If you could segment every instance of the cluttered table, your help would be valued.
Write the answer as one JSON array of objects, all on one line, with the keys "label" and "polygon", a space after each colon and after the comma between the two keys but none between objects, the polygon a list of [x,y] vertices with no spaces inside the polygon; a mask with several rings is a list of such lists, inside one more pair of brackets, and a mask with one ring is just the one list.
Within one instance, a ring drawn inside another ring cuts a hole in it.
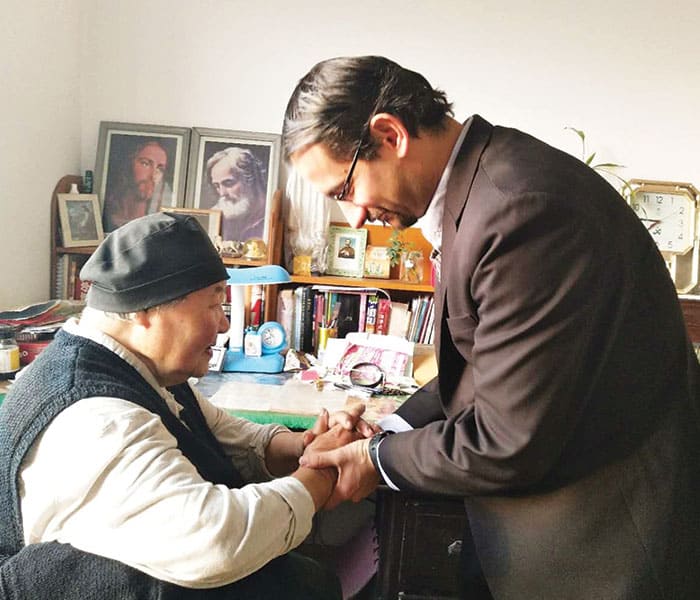
[{"label": "cluttered table", "polygon": [[314,382],[301,381],[289,373],[271,374],[229,373],[210,373],[197,381],[196,387],[217,406],[226,410],[232,414],[260,423],[279,423],[294,429],[305,429],[311,427],[323,407],[332,413],[341,410],[358,402],[363,402],[366,406],[365,418],[374,421],[391,412],[404,400],[406,396],[370,396],[336,388],[330,383],[318,385]]},{"label": "cluttered table", "polygon": [[[366,405],[364,419],[374,422],[391,413],[407,398],[408,392],[396,395],[369,394],[355,388],[339,389],[334,383],[333,377],[322,377],[316,380],[305,377],[303,381],[299,373],[284,372],[277,374],[251,373],[226,373],[210,372],[196,382],[197,388],[216,405],[235,415],[247,418],[258,423],[280,423],[295,429],[310,428],[323,407],[332,413],[346,408],[360,401]],[[437,370],[433,347],[424,345],[411,345],[410,370],[412,382],[421,386],[434,376]]]},{"label": "cluttered table", "polygon": [[[279,423],[294,429],[305,429],[311,427],[323,407],[330,412],[341,410],[357,402],[362,402],[367,406],[365,418],[373,422],[394,411],[406,397],[357,394],[352,391],[339,389],[327,382],[322,384],[300,380],[290,373],[269,374],[255,373],[223,373],[211,372],[196,381],[196,387],[216,405],[237,416],[243,417],[258,423]],[[414,356],[414,375],[418,383],[423,383],[435,373],[434,356],[430,347],[422,348],[417,347]],[[0,380],[0,405],[11,382]]]},{"label": "cluttered table", "polygon": [[[210,373],[197,381],[196,387],[217,406],[236,416],[243,417],[260,424],[279,423],[293,429],[306,429],[311,427],[323,407],[332,413],[358,402],[363,402],[367,406],[365,418],[375,421],[383,415],[393,412],[405,397],[399,396],[371,396],[355,395],[350,391],[336,389],[327,384],[320,389],[314,384],[297,380],[290,374]],[[0,406],[11,382],[4,381],[0,383]]]}]

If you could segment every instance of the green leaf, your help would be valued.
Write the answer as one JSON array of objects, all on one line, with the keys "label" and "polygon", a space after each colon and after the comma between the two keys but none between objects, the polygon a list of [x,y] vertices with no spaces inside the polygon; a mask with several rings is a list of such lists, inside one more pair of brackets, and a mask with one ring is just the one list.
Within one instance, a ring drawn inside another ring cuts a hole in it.
[{"label": "green leaf", "polygon": [[[584,162],[585,162],[585,164],[590,166],[596,154],[594,151]],[[593,168],[595,168],[594,166]]]},{"label": "green leaf", "polygon": [[585,133],[581,130],[571,127],[566,127],[564,128],[574,132],[578,135],[582,142],[585,141]]},{"label": "green leaf", "polygon": [[[626,166],[615,163],[601,163],[591,166],[594,170],[598,169],[615,168],[626,168],[624,167]],[[588,162],[587,160],[587,164],[589,164]]]}]

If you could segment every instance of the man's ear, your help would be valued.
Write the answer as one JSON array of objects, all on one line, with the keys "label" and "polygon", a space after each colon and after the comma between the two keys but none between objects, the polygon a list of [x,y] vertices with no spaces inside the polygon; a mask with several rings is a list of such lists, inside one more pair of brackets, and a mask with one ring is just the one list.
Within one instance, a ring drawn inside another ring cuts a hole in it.
[{"label": "man's ear", "polygon": [[370,121],[369,130],[374,140],[384,146],[392,152],[399,158],[403,158],[406,155],[410,141],[409,133],[400,118],[388,113],[380,113],[373,116]]}]

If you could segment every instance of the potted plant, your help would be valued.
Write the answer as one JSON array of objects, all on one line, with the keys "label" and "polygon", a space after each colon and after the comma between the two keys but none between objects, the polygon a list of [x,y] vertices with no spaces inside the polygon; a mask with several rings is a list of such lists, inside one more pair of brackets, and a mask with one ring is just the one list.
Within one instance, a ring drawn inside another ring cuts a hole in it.
[{"label": "potted plant", "polygon": [[608,175],[619,181],[621,185],[620,193],[628,202],[632,195],[632,189],[629,182],[615,172],[616,169],[625,168],[624,165],[610,162],[602,162],[594,163],[596,152],[592,153],[586,157],[586,136],[584,131],[571,127],[564,128],[573,131],[579,138],[581,142],[581,160],[588,166],[594,170]]},{"label": "potted plant", "polygon": [[422,252],[416,249],[414,244],[403,239],[402,231],[394,229],[389,239],[389,248],[388,253],[391,267],[396,267],[398,264],[398,279],[410,283],[421,283],[423,279],[423,268],[424,258]]}]

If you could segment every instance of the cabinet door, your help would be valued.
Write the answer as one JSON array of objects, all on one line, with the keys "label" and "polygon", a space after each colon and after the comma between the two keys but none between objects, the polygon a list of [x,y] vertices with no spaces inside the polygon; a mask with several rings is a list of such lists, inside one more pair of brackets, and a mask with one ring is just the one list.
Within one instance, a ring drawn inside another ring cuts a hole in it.
[{"label": "cabinet door", "polygon": [[379,529],[380,556],[379,575],[379,587],[382,598],[434,598],[445,599],[458,597],[462,538],[467,522],[462,501],[458,499],[450,499],[407,496],[386,491],[380,496]]}]

